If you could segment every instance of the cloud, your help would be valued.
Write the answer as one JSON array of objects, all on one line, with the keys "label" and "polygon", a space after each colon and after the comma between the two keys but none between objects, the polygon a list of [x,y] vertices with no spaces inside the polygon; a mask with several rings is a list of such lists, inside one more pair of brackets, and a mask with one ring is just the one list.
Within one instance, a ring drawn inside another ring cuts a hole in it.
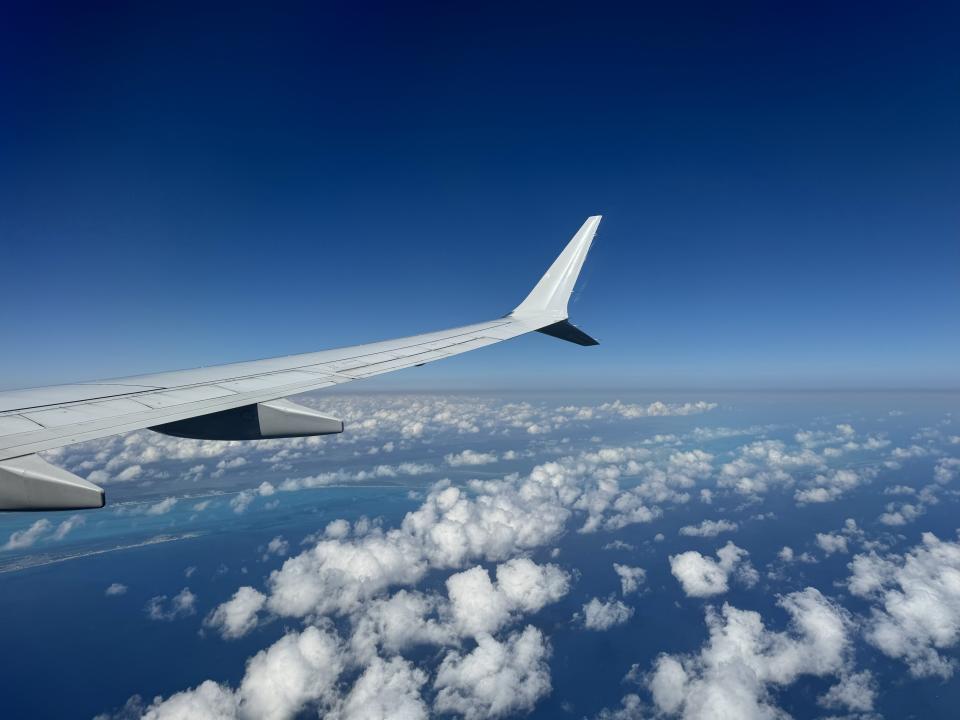
[{"label": "cloud", "polygon": [[527,626],[523,631],[511,634],[501,642],[490,636],[480,636],[474,650],[465,655],[455,650],[448,653],[443,659],[437,671],[434,686],[437,693],[433,709],[440,713],[456,713],[469,720],[504,717],[530,711],[539,699],[551,691],[550,673],[547,661],[551,651],[541,632],[532,626]]},{"label": "cloud", "polygon": [[614,563],[613,567],[620,579],[622,595],[626,596],[637,591],[641,585],[645,582],[646,576],[645,570],[639,567],[635,567]]},{"label": "cloud", "polygon": [[486,570],[479,566],[450,576],[446,582],[453,620],[458,631],[464,635],[476,636],[494,633],[511,620],[511,616],[520,613],[536,612],[548,604],[557,601],[567,593],[569,588],[569,576],[556,565],[539,565],[525,558],[516,558],[498,566],[496,571],[497,583],[492,583]]},{"label": "cloud", "polygon": [[[351,617],[354,632],[345,646],[331,630],[310,626],[301,633],[291,633],[251,660],[237,690],[209,681],[192,690],[154,701],[144,716],[158,718],[181,717],[175,712],[186,712],[189,718],[227,717],[290,718],[310,704],[320,708],[321,715],[340,719],[377,717],[426,718],[428,709],[419,691],[429,678],[428,672],[393,654],[423,642],[448,646],[434,677],[436,712],[456,712],[468,718],[494,718],[528,710],[550,690],[547,642],[533,626],[499,639],[476,628],[463,628],[466,607],[457,608],[458,599],[451,599],[447,608],[442,597],[401,590],[390,596],[355,605]],[[490,587],[480,589],[487,603],[494,594],[510,613],[533,612],[567,593],[568,575],[554,565],[538,565],[525,558],[517,558],[497,566],[495,584],[479,566],[451,576],[460,580],[482,576]],[[263,601],[252,588],[244,588],[207,618],[206,625],[239,637]],[[345,668],[360,665],[359,678],[340,696],[337,682]],[[458,631],[478,632],[473,651],[459,650]],[[503,618],[496,618],[484,627],[502,627]]]},{"label": "cloud", "polygon": [[325,536],[332,539],[339,539],[347,536],[350,532],[350,523],[346,520],[342,519],[338,519],[328,523],[324,531]]},{"label": "cloud", "polygon": [[4,550],[15,550],[27,548],[32,546],[44,535],[48,532],[51,526],[50,521],[45,518],[41,518],[33,523],[29,528],[13,532],[2,548]]},{"label": "cloud", "polygon": [[[687,452],[672,452],[665,462],[654,460],[649,449],[628,447],[603,448],[595,453],[585,453],[580,457],[596,467],[590,468],[595,485],[584,490],[573,507],[589,511],[581,532],[593,532],[599,529],[617,530],[633,524],[649,522],[662,515],[661,505],[668,503],[681,504],[689,501],[691,489],[699,479],[707,477],[712,471],[712,455],[698,450]],[[619,485],[621,476],[635,480],[629,489],[621,491]]]},{"label": "cloud", "polygon": [[[599,405],[557,406],[550,403],[515,402],[488,397],[401,395],[307,396],[298,399],[304,404],[344,418],[351,432],[333,437],[314,437],[259,441],[255,444],[184,439],[143,431],[91,441],[48,453],[63,460],[62,465],[82,472],[96,482],[121,482],[142,478],[152,464],[171,461],[184,463],[181,477],[194,480],[206,472],[206,462],[213,461],[213,477],[221,477],[231,470],[243,468],[260,460],[276,468],[328,448],[346,448],[363,444],[382,447],[384,452],[392,451],[417,438],[473,434],[484,431],[490,434],[544,434],[572,424],[615,422],[633,418],[693,415],[713,410],[717,405],[708,402],[631,404],[618,401]],[[336,481],[337,473],[323,474],[306,480],[306,488]]]},{"label": "cloud", "polygon": [[606,550],[614,550],[633,551],[637,548],[633,545],[618,539],[604,544],[601,549]]},{"label": "cloud", "polygon": [[139,477],[142,473],[142,466],[135,464],[126,467],[125,469],[111,478],[113,481],[120,482],[130,481]]},{"label": "cloud", "polygon": [[[444,481],[416,491],[417,507],[397,526],[383,521],[333,522],[303,542],[263,584],[222,592],[223,601],[203,622],[209,633],[240,638],[264,621],[277,633],[283,626],[314,627],[332,638],[342,670],[328,692],[298,691],[297,713],[342,718],[381,714],[461,713],[456,704],[470,705],[475,718],[524,712],[523,699],[509,699],[516,707],[504,710],[491,686],[511,685],[516,676],[541,677],[516,667],[505,677],[484,659],[509,652],[527,622],[525,616],[568,592],[570,578],[565,570],[526,559],[545,556],[569,531],[602,532],[655,519],[686,503],[694,513],[684,535],[713,538],[740,519],[722,511],[741,503],[731,493],[753,497],[769,489],[829,494],[843,483],[827,464],[833,461],[808,437],[808,447],[762,440],[731,451],[722,442],[713,453],[685,448],[691,435],[661,436],[655,442],[603,448],[597,437],[592,452],[577,451],[595,429],[584,430],[585,422],[619,422],[626,416],[655,417],[658,411],[624,409],[624,403],[559,409],[531,404],[449,403],[409,396],[410,409],[391,401],[383,415],[367,400],[345,400],[365,423],[355,439],[328,438],[330,467],[342,469],[301,478],[307,459],[322,446],[292,441],[289,453],[278,446],[261,452],[259,444],[242,449],[248,463],[267,463],[275,475],[248,492],[247,506],[263,495],[330,484],[437,472],[446,451],[447,466],[469,468],[473,460],[493,453],[458,450],[466,445],[454,435],[494,432],[520,441],[519,456],[543,459],[530,471],[456,485]],[[757,578],[744,550],[729,542],[717,555],[692,553],[708,593]],[[584,625],[609,626],[585,616],[619,618],[632,610],[625,601],[645,583],[643,568],[615,564],[620,595],[582,596]],[[870,685],[844,669],[816,688],[824,707],[862,712],[851,699]],[[190,697],[222,702],[227,713],[240,714],[247,705],[240,686],[212,683],[205,696],[197,686]],[[435,465],[395,462],[411,453],[420,435]],[[384,461],[388,434],[392,463],[356,470],[373,446]],[[634,694],[618,711],[650,714]],[[292,673],[309,678],[314,672],[302,657],[291,663]],[[713,500],[717,519],[704,521],[699,499]],[[228,449],[209,464],[234,459],[241,450]],[[287,555],[264,545],[255,557]],[[549,646],[540,634],[545,680]],[[685,591],[691,594],[673,565],[684,553],[671,558],[671,569]],[[608,537],[594,546],[624,547]],[[449,673],[442,681],[437,671],[445,663]],[[525,600],[542,591],[540,604]],[[835,534],[854,550],[851,537]],[[543,434],[529,437],[533,425]],[[644,552],[656,548],[646,539]],[[578,557],[565,548],[562,557]],[[509,469],[527,470],[526,462]]]},{"label": "cloud", "polygon": [[843,535],[827,533],[816,533],[816,543],[828,556],[838,552],[841,553],[848,553],[847,538]]},{"label": "cloud", "polygon": [[204,626],[218,631],[223,638],[228,639],[240,638],[256,626],[258,613],[262,610],[266,602],[266,596],[252,587],[245,586],[238,589],[231,599],[223,603],[213,610],[204,620]]},{"label": "cloud", "polygon": [[[934,470],[934,478],[937,483],[946,484],[955,479],[960,471],[960,458],[951,458],[939,459]],[[955,437],[950,440],[955,444],[960,441],[960,437]]]},{"label": "cloud", "polygon": [[75,529],[85,524],[86,520],[85,516],[75,514],[60,523],[57,527],[52,536],[52,540],[62,540],[71,532]]},{"label": "cloud", "polygon": [[449,609],[439,595],[426,595],[417,591],[400,590],[388,597],[375,599],[355,609],[352,615],[353,631],[350,641],[354,657],[360,662],[370,662],[380,652],[390,655],[397,654],[414,647],[424,645],[454,645],[459,642],[458,635],[448,617]]},{"label": "cloud", "polygon": [[244,456],[237,456],[230,459],[225,459],[221,460],[217,463],[215,471],[211,475],[211,477],[216,478],[222,477],[228,470],[230,470],[245,466],[249,462]]},{"label": "cloud", "polygon": [[152,597],[147,605],[146,610],[148,617],[153,620],[170,621],[195,614],[196,595],[186,587],[168,601],[168,597],[164,595]]},{"label": "cloud", "polygon": [[285,561],[282,567],[272,573],[269,579],[269,610],[281,616],[303,617],[312,614],[346,613],[363,600],[377,595],[392,585],[408,585],[417,582],[426,571],[426,562],[423,558],[420,547],[407,535],[396,530],[385,533],[375,529],[365,536],[343,540],[323,539],[310,549]]},{"label": "cloud", "polygon": [[720,519],[719,521],[709,520],[705,520],[696,526],[684,526],[679,531],[679,535],[701,537],[715,537],[724,532],[736,531],[738,528],[738,523]]},{"label": "cloud", "polygon": [[790,546],[784,546],[778,553],[777,558],[784,563],[789,564],[795,562],[814,564],[819,561],[809,553],[805,552],[799,555],[798,556]]},{"label": "cloud", "polygon": [[262,551],[261,558],[265,562],[271,557],[281,557],[288,554],[289,550],[289,542],[281,536],[276,536],[269,541]]},{"label": "cloud", "polygon": [[162,515],[171,511],[177,503],[178,499],[174,497],[168,497],[160,501],[147,507],[144,512],[148,515]]},{"label": "cloud", "polygon": [[341,469],[299,478],[289,478],[284,480],[276,490],[284,492],[291,492],[311,488],[323,487],[335,484],[369,481],[380,478],[392,478],[402,476],[421,476],[435,471],[434,466],[424,463],[405,462],[395,465],[381,464],[368,469],[351,472]]},{"label": "cloud", "polygon": [[257,488],[257,494],[263,497],[268,497],[273,495],[276,493],[276,489],[274,485],[267,481],[263,481]]},{"label": "cloud", "polygon": [[904,485],[896,485],[885,488],[882,494],[889,495],[915,495],[917,491],[912,487]]},{"label": "cloud", "polygon": [[931,452],[927,449],[915,444],[907,448],[898,447],[893,449],[891,452],[891,457],[897,460],[901,460],[922,457],[929,455]]},{"label": "cloud", "polygon": [[921,543],[903,555],[891,554],[883,556],[874,553],[856,555],[848,566],[852,572],[847,584],[851,593],[872,601],[871,614],[865,630],[866,639],[888,656],[904,660],[915,677],[936,676],[947,678],[953,675],[957,661],[942,654],[944,650],[955,647],[960,640],[960,543],[941,541],[931,533],[923,533]]},{"label": "cloud", "polygon": [[569,477],[562,469],[538,465],[527,482],[503,482],[473,483],[476,494],[469,494],[459,487],[438,487],[430,493],[421,507],[404,518],[401,531],[420,547],[426,560],[434,567],[457,567],[469,558],[504,559],[520,550],[545,545],[559,535],[571,513],[550,483],[551,474],[560,482]]},{"label": "cloud", "polygon": [[805,448],[795,451],[788,451],[785,443],[779,440],[759,440],[738,449],[739,456],[722,466],[718,482],[719,486],[733,489],[737,493],[753,496],[765,493],[773,486],[790,486],[794,481],[791,471],[807,469],[817,469],[826,467],[824,459],[811,449]]},{"label": "cloud", "polygon": [[468,449],[459,453],[453,454],[447,454],[444,459],[447,464],[454,467],[467,466],[478,466],[497,462],[498,458],[497,454],[493,453],[483,453]]},{"label": "cloud", "polygon": [[855,429],[849,424],[839,424],[831,431],[820,431],[800,430],[794,436],[796,441],[805,447],[810,448],[816,447],[828,444],[834,444],[847,442],[855,436]]},{"label": "cloud", "polygon": [[829,709],[835,709],[848,710],[854,712],[869,712],[873,710],[876,696],[876,684],[871,673],[867,670],[842,676],[839,682],[831,687],[825,694],[818,698],[818,704]]},{"label": "cloud", "polygon": [[148,707],[137,713],[147,720],[226,720],[239,717],[269,720],[286,720],[293,717],[310,702],[328,706],[336,700],[336,682],[343,669],[342,649],[336,637],[324,629],[311,626],[300,632],[290,632],[249,660],[242,680],[237,690],[209,680],[192,689],[175,694],[166,699],[158,698]]},{"label": "cloud", "polygon": [[239,689],[241,715],[266,720],[279,720],[292,717],[309,702],[331,700],[335,692],[335,684],[343,668],[341,649],[335,635],[315,627],[309,627],[299,633],[288,633],[269,648],[258,653],[249,662]]},{"label": "cloud", "polygon": [[253,501],[256,495],[253,492],[244,490],[238,493],[232,498],[229,504],[234,513],[241,514],[245,512]]},{"label": "cloud", "polygon": [[114,512],[118,515],[144,515],[157,516],[167,514],[177,505],[179,498],[175,497],[168,497],[154,503],[146,503],[138,502],[124,503],[117,506]]},{"label": "cloud", "polygon": [[117,582],[110,584],[106,589],[105,594],[107,596],[116,596],[125,594],[129,588],[125,585]]},{"label": "cloud", "polygon": [[229,720],[238,716],[237,699],[233,692],[209,679],[193,689],[174,694],[164,701],[157,699],[147,708],[138,711],[136,715],[144,720]]},{"label": "cloud", "polygon": [[922,515],[925,511],[925,507],[923,504],[905,503],[890,503],[886,505],[886,511],[878,517],[878,521],[884,525],[896,527],[905,525],[913,521]]},{"label": "cloud", "polygon": [[367,666],[343,701],[327,717],[331,720],[424,720],[428,717],[428,708],[421,696],[421,688],[427,681],[427,675],[408,661],[398,657],[387,660],[376,658]]},{"label": "cloud", "polygon": [[[711,607],[707,607],[706,622],[711,637],[697,653],[690,655],[660,655],[646,682],[657,710],[668,717],[681,716],[686,720],[705,720],[718,717],[741,718],[769,718],[786,717],[785,713],[774,706],[771,689],[790,685],[803,675],[822,676],[846,674],[850,664],[850,620],[845,612],[812,587],[781,597],[778,603],[791,617],[788,632],[775,632],[766,629],[759,613],[741,610],[725,603],[719,612]],[[843,695],[839,691],[831,697],[831,702],[841,703]]]},{"label": "cloud", "polygon": [[[398,528],[387,530],[375,526],[351,533],[347,522],[332,523],[307,551],[289,559],[268,578],[268,610],[282,617],[305,617],[312,614],[348,614],[357,603],[369,600],[393,586],[412,586],[431,569],[459,568],[476,561],[499,562],[554,541],[575,513],[587,514],[584,530],[600,526],[617,527],[655,517],[661,510],[646,506],[651,502],[682,501],[684,494],[679,489],[695,481],[684,473],[708,472],[709,454],[673,453],[666,462],[667,471],[655,466],[647,449],[621,447],[583,453],[536,465],[526,477],[513,474],[499,480],[472,481],[465,487],[455,487],[444,481],[434,485],[418,509],[408,513]],[[640,477],[631,488],[620,492],[617,479],[628,474]]]},{"label": "cloud", "polygon": [[[384,706],[379,695],[396,691],[396,708],[409,706],[411,717],[419,717],[426,702],[434,697],[433,712],[464,712],[476,717],[491,717],[529,710],[549,688],[548,645],[536,628],[512,632],[516,622],[568,593],[569,575],[555,565],[539,565],[521,555],[554,544],[574,518],[583,518],[582,532],[613,529],[660,516],[669,504],[681,504],[696,496],[698,481],[714,477],[713,455],[702,451],[623,446],[553,456],[527,473],[453,486],[448,482],[435,483],[418,508],[407,514],[399,526],[388,529],[378,522],[334,522],[305,542],[304,549],[271,574],[264,588],[243,587],[208,615],[203,626],[230,639],[248,634],[263,618],[299,618],[333,638],[342,669],[350,668],[350,684],[336,679],[337,690],[320,693],[305,690],[299,708],[311,703],[330,717],[349,717]],[[720,568],[724,591],[731,575],[748,584],[757,577],[741,549],[730,543],[714,557],[695,556]],[[634,611],[621,600],[595,598],[583,607],[584,626],[602,628],[627,620]],[[238,712],[249,706],[242,683],[234,690],[215,683],[188,691],[190,700],[213,699]],[[416,675],[400,654],[420,644],[443,648],[432,654],[435,674],[424,664]],[[646,578],[643,569],[616,564],[622,594],[635,593]],[[453,571],[446,579],[447,594],[417,592],[416,584],[445,570]],[[401,473],[402,464],[377,466],[368,477]],[[510,655],[508,668],[488,664],[500,654]],[[345,635],[342,643],[327,625],[330,616]],[[295,663],[297,673],[313,673],[302,659]],[[496,690],[521,682],[520,692],[502,693]],[[157,612],[169,615],[171,601],[164,601]],[[523,663],[512,656],[522,647],[527,655]],[[420,691],[429,682],[433,689],[424,698]],[[250,490],[250,501],[262,492]],[[277,552],[260,549],[261,556]]]},{"label": "cloud", "polygon": [[[244,679],[233,687],[212,681],[151,704],[147,710],[159,716],[181,706],[230,716],[282,717],[308,711],[335,718],[360,717],[381,712],[422,717],[426,711],[460,713],[472,717],[495,717],[527,711],[549,690],[549,645],[538,629],[521,625],[522,619],[568,593],[571,576],[556,565],[537,564],[525,555],[554,545],[575,518],[583,520],[583,532],[617,528],[658,517],[668,505],[688,502],[697,482],[713,475],[713,455],[699,450],[680,451],[675,447],[605,447],[589,452],[569,451],[574,445],[555,442],[545,451],[551,459],[526,473],[463,484],[435,483],[398,527],[386,528],[381,521],[333,522],[312,537],[258,588],[243,586],[206,616],[203,627],[226,638],[245,636],[262,621],[299,619],[307,628],[290,634],[250,660]],[[357,400],[354,408],[366,408],[361,437],[391,432],[397,455],[412,446],[400,437],[431,433],[439,426],[457,434],[491,430],[523,434],[536,423],[548,432],[590,417],[622,418],[705,411],[703,407],[644,406],[642,413],[619,405],[561,410],[516,404],[462,406],[408,398],[413,408],[397,405],[380,414]],[[257,496],[333,483],[436,472],[427,464],[399,463],[264,483],[234,498],[234,509],[246,509]],[[224,468],[257,461],[293,466],[294,455],[318,446],[294,440],[287,452],[269,441],[245,448],[245,463],[234,462],[241,450],[229,449],[216,456]],[[598,602],[586,623],[598,627],[632,614],[632,609],[612,598]],[[623,594],[635,593],[646,578],[642,569],[620,564],[615,568]],[[153,604],[158,619],[175,616],[178,601],[160,595]],[[288,542],[279,536],[257,553],[268,558],[289,552]],[[416,667],[400,654],[423,645],[437,647]],[[316,632],[326,638],[312,655],[303,639]],[[330,650],[323,669],[310,658]],[[455,453],[453,463],[476,460],[467,453]],[[414,588],[428,577],[432,591],[423,593]],[[326,442],[348,446],[359,441],[337,438]]]},{"label": "cloud", "polygon": [[794,495],[796,501],[800,504],[826,503],[836,500],[847,492],[853,489],[874,475],[874,471],[868,468],[862,468],[859,473],[849,469],[832,469],[824,473],[817,474],[805,489],[799,490]]},{"label": "cloud", "polygon": [[735,573],[740,581],[749,586],[755,584],[758,578],[756,571],[746,559],[750,553],[729,541],[724,547],[717,551],[717,561],[696,551],[689,551],[670,557],[671,572],[680,583],[687,597],[707,597],[727,592],[730,575]]},{"label": "cloud", "polygon": [[596,717],[596,720],[646,720],[649,716],[640,696],[634,693],[626,694],[622,699],[620,707],[612,710],[605,707]]},{"label": "cloud", "polygon": [[625,419],[631,419],[643,417],[685,416],[707,412],[716,408],[719,404],[702,401],[691,403],[665,403],[657,401],[648,405],[624,403],[618,400],[613,402],[601,404],[598,409],[599,413],[614,413]]},{"label": "cloud", "polygon": [[611,598],[605,601],[595,597],[582,606],[582,612],[577,615],[582,619],[584,627],[591,630],[604,631],[628,621],[634,613],[634,609],[626,605],[621,601]]},{"label": "cloud", "polygon": [[87,476],[93,482],[101,484],[106,484],[114,482],[128,482],[139,478],[143,473],[143,467],[139,464],[126,465],[120,472],[109,472],[113,469],[124,465],[123,461],[118,461],[119,456],[114,456],[105,469],[95,470]]}]

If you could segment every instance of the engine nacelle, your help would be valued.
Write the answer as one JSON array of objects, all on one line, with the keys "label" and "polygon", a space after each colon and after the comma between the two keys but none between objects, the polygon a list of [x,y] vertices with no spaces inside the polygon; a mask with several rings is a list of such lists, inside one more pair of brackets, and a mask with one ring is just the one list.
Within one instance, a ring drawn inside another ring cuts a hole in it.
[{"label": "engine nacelle", "polygon": [[274,400],[245,406],[151,427],[154,431],[173,436],[193,439],[216,440],[249,440],[300,437],[341,433],[345,427],[342,420],[324,415],[314,410],[286,400]]}]

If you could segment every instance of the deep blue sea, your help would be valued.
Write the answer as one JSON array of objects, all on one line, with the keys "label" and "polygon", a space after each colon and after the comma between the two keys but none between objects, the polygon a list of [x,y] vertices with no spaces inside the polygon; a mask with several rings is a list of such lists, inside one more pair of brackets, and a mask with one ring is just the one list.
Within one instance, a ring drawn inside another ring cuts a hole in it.
[{"label": "deep blue sea", "polygon": [[[148,712],[165,718],[163,700],[213,679],[251,716],[257,706],[241,688],[249,660],[287,635],[315,625],[340,638],[344,669],[328,687],[302,690],[300,699],[274,708],[274,717],[377,716],[359,703],[358,677],[370,663],[346,650],[364,612],[402,589],[432,598],[436,622],[456,628],[447,579],[477,565],[495,579],[497,566],[517,557],[556,567],[567,581],[548,601],[534,603],[530,587],[491,628],[491,643],[505,643],[530,625],[542,634],[540,660],[499,675],[500,666],[455,664],[478,648],[480,636],[449,628],[445,640],[379,648],[381,658],[400,657],[423,674],[403,696],[421,716],[514,717],[705,717],[699,698],[739,713],[725,693],[729,672],[744,684],[743,709],[777,709],[794,717],[953,718],[960,703],[960,573],[957,509],[960,469],[960,395],[947,393],[661,393],[581,394],[311,395],[305,401],[347,418],[345,435],[312,441],[229,444],[177,440],[148,433],[76,446],[49,457],[105,484],[109,506],[83,514],[6,514],[0,518],[0,715],[5,718],[84,718]],[[400,527],[406,515],[432,502],[442,480],[462,489],[465,502],[522,503],[522,508],[457,520],[474,547],[440,559],[445,536],[416,539],[422,573],[379,581],[363,576],[360,595],[333,611],[292,612],[275,603],[272,574],[319,543],[361,545]],[[243,585],[269,598],[251,628],[232,640],[210,616]],[[562,474],[565,490],[545,500],[529,494],[543,467]],[[810,587],[819,592],[819,613],[790,615],[783,602]],[[672,699],[657,663],[667,655],[685,669],[678,700]],[[637,589],[625,593],[613,563],[645,571]],[[736,610],[759,622],[745,640],[734,642]],[[867,590],[850,588],[857,557],[864,558],[858,572],[877,576]],[[350,537],[318,536],[338,518],[353,524]],[[587,622],[585,606],[595,598],[614,619]],[[716,553],[731,541],[742,553],[727,565]],[[845,694],[828,690],[856,675],[862,682]],[[688,577],[680,556],[713,577]],[[456,682],[439,677],[442,664],[459,671]],[[829,635],[824,612],[842,629]]]}]

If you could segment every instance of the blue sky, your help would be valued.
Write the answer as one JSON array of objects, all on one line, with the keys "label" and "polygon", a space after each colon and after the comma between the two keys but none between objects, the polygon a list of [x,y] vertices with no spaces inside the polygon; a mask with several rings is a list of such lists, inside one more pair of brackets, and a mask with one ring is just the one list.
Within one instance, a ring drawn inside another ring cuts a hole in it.
[{"label": "blue sky", "polygon": [[397,374],[369,387],[831,387],[957,387],[960,328],[958,215],[960,72],[955,6],[807,3],[800,7],[681,3],[642,9],[521,5],[456,8],[331,4],[252,10],[170,2],[162,8],[80,8],[67,3],[25,3],[9,7],[0,34],[0,233],[4,262],[0,388],[27,386],[276,355],[389,337],[485,319],[515,306],[587,214],[606,215],[571,315],[604,344],[588,351],[535,336],[420,371]]}]

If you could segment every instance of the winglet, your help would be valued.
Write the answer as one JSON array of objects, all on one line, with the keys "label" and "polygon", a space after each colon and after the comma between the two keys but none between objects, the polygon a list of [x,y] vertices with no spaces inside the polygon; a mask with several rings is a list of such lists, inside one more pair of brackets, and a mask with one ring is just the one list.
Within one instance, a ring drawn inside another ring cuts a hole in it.
[{"label": "winglet", "polygon": [[[602,216],[596,215],[588,218],[523,302],[510,313],[510,317],[536,323],[542,328],[563,326],[568,316],[568,302]],[[579,335],[575,341],[568,330],[562,331],[545,333],[581,344],[597,344],[590,337],[578,330]],[[584,338],[593,342],[583,342]]]},{"label": "winglet", "polygon": [[567,309],[568,301],[602,216],[597,215],[589,217],[522,303],[514,309],[510,315],[519,319],[541,317],[551,321],[543,324],[549,324],[568,318]]}]

